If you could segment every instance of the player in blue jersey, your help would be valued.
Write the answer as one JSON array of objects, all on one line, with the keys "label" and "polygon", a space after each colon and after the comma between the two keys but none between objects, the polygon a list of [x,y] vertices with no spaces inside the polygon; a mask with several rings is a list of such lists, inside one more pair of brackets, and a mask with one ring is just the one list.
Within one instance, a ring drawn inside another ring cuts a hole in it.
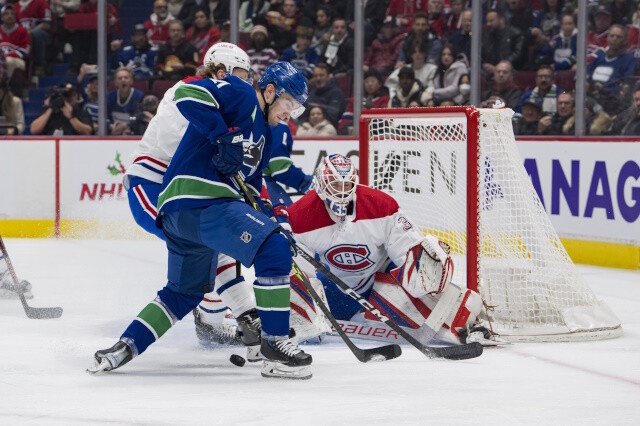
[{"label": "player in blue jersey", "polygon": [[306,175],[300,168],[295,166],[290,158],[293,146],[293,139],[287,123],[282,122],[271,127],[273,143],[270,160],[268,166],[264,171],[264,178],[270,198],[273,200],[274,205],[281,204],[288,206],[292,204],[291,199],[284,189],[282,185],[288,186],[296,189],[299,193],[304,194],[312,187],[313,175]]},{"label": "player in blue jersey", "polygon": [[245,82],[231,75],[220,81],[210,78],[185,84],[177,88],[173,100],[189,125],[164,175],[161,193],[158,198],[158,221],[164,232],[169,252],[168,282],[155,299],[143,309],[112,348],[95,352],[96,363],[89,372],[107,371],[120,367],[145,350],[177,321],[198,305],[204,294],[211,291],[216,269],[217,253],[224,253],[248,266],[253,264],[256,274],[254,290],[262,328],[261,354],[264,360],[262,375],[266,377],[310,378],[311,356],[303,352],[289,336],[289,274],[292,259],[289,244],[280,227],[265,215],[246,204],[233,178],[240,173],[248,186],[257,196],[262,185],[262,170],[267,166],[271,140],[268,125],[301,115],[308,92],[305,78],[290,63],[278,62],[269,66],[258,83],[259,90],[255,91]]},{"label": "player in blue jersey", "polygon": [[[205,345],[234,342],[238,339],[231,339],[227,336],[234,336],[236,325],[228,311],[227,305],[237,318],[238,322],[237,326],[243,343],[247,346],[247,360],[253,362],[258,361],[259,357],[250,332],[255,326],[243,331],[245,317],[237,314],[243,312],[233,305],[234,300],[233,293],[238,293],[245,288],[241,277],[234,269],[234,260],[223,255],[218,262],[218,273],[216,279],[216,289],[213,293],[207,294],[194,312],[196,335],[201,343]],[[282,185],[297,189],[299,193],[304,194],[310,189],[313,177],[305,174],[302,170],[294,165],[290,157],[293,145],[293,139],[286,122],[280,122],[270,128],[273,142],[268,167],[263,170],[265,184],[267,188],[269,197],[275,205],[289,205],[293,202]],[[291,303],[295,305],[296,301],[292,299]]]},{"label": "player in blue jersey", "polygon": [[[166,92],[155,115],[132,156],[132,164],[128,168],[123,180],[128,196],[130,209],[136,222],[144,229],[164,240],[164,232],[156,226],[158,197],[161,189],[164,174],[189,124],[173,100],[177,88],[189,82],[207,78],[223,79],[228,73],[249,82],[250,60],[247,53],[234,44],[221,42],[210,47],[206,53],[203,62],[203,68],[196,77],[190,77],[177,83]],[[253,298],[253,289],[234,268],[236,264],[235,260],[223,254],[219,254],[214,291],[206,295],[201,303],[202,311],[194,310],[196,333],[199,339],[217,343],[227,343],[240,341],[247,346],[247,361],[259,361],[260,339],[259,317]],[[237,320],[227,319],[227,306],[235,313]],[[204,316],[216,318],[217,322],[210,324],[206,323],[202,320]]]}]

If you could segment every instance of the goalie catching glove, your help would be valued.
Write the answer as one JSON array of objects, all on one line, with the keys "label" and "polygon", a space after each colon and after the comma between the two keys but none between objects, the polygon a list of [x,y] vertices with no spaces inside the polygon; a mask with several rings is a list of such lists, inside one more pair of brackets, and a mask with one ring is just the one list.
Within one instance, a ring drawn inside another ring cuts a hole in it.
[{"label": "goalie catching glove", "polygon": [[408,251],[406,260],[402,271],[401,282],[403,287],[414,297],[420,297],[426,294],[436,294],[441,293],[448,283],[450,283],[453,275],[453,262],[450,256],[450,247],[445,243],[428,234],[420,244],[415,246]]}]

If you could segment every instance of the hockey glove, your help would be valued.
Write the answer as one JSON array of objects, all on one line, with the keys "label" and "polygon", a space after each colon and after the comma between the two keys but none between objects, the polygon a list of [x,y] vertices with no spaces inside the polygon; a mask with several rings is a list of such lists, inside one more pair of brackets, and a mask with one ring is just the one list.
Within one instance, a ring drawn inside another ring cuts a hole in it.
[{"label": "hockey glove", "polygon": [[285,206],[283,205],[277,205],[273,207],[273,213],[274,217],[280,226],[283,231],[282,233],[288,240],[294,257],[297,255],[297,248],[296,243],[292,235],[292,228],[289,221],[289,216]]},{"label": "hockey glove", "polygon": [[217,138],[214,143],[217,148],[217,153],[212,157],[212,162],[218,171],[225,177],[233,177],[239,172],[242,166],[244,153],[243,144],[243,136],[240,128],[234,128]]},{"label": "hockey glove", "polygon": [[439,294],[451,280],[453,273],[453,263],[451,257],[449,256],[450,248],[447,244],[428,234],[421,244],[415,246],[408,251],[406,261],[403,268],[401,283],[408,293],[415,297],[420,297],[426,294]]},{"label": "hockey glove", "polygon": [[309,175],[305,175],[299,185],[297,189],[299,193],[304,194],[306,194],[311,188],[312,190],[313,182],[313,176]]}]

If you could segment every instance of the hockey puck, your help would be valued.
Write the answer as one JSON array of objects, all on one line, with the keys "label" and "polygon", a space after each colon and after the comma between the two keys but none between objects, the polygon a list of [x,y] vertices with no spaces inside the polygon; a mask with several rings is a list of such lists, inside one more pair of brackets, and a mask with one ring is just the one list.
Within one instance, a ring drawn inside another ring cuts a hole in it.
[{"label": "hockey puck", "polygon": [[232,354],[229,359],[231,363],[239,367],[243,367],[246,361],[242,356],[236,354]]}]

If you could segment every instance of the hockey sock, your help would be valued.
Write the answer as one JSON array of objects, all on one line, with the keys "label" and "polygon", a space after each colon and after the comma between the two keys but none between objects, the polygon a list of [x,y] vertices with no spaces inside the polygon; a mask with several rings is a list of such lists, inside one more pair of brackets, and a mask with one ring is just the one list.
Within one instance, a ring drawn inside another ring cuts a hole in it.
[{"label": "hockey sock", "polygon": [[278,277],[256,277],[253,287],[256,299],[256,303],[262,326],[262,332],[263,336],[289,336],[290,294],[289,275]]},{"label": "hockey sock", "polygon": [[256,299],[256,303],[262,326],[262,336],[289,336],[290,293],[289,273],[291,269],[292,261],[291,252],[286,238],[280,234],[272,234],[261,246],[256,255],[254,261],[256,279],[253,286]]},{"label": "hockey sock", "polygon": [[153,343],[168,331],[177,321],[181,319],[189,312],[196,307],[202,298],[201,296],[188,295],[176,292],[166,287],[159,291],[157,297],[144,308],[127,328],[120,339],[128,343],[132,350],[134,357],[142,353]]},{"label": "hockey sock", "polygon": [[[230,308],[236,317],[256,307],[252,289],[242,276],[237,276],[235,260],[226,265],[221,266],[219,261],[215,283],[214,293],[207,294],[204,299],[222,299],[221,304],[224,304]],[[206,297],[216,295],[220,297]],[[205,303],[201,303],[201,308],[204,304]],[[210,305],[211,309],[215,306]]]}]

